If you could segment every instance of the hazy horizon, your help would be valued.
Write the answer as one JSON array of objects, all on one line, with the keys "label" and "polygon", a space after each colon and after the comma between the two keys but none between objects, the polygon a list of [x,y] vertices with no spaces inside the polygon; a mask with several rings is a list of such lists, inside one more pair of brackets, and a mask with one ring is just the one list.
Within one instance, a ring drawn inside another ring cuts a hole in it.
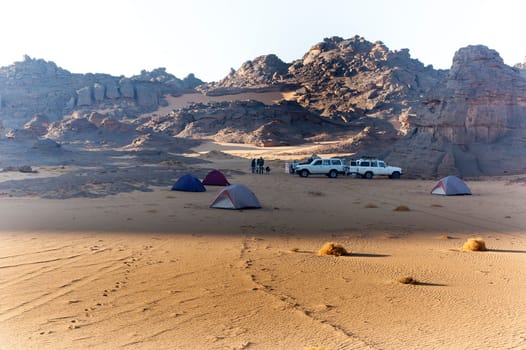
[{"label": "hazy horizon", "polygon": [[359,35],[372,42],[381,41],[391,50],[409,49],[411,57],[437,69],[449,69],[456,50],[469,45],[484,45],[499,52],[505,63],[511,65],[523,62],[526,54],[526,45],[518,45],[523,11],[526,7],[522,2],[512,0],[420,1],[404,0],[395,2],[380,0],[372,2],[329,0],[320,3],[312,0],[279,2],[275,0],[258,3],[239,0],[210,1],[206,0],[178,3],[160,0],[119,0],[107,1],[97,0],[70,5],[59,0],[19,2],[15,0],[3,2],[4,17],[0,24],[0,30],[5,33],[0,54],[0,66],[7,66],[23,59],[24,55],[53,62],[72,73],[101,73],[130,76],[161,67],[181,79],[191,73],[205,81],[217,81],[226,76],[231,68],[238,69],[242,63],[261,55],[274,54],[287,63],[300,58],[315,44],[327,37],[337,36],[347,38]]}]

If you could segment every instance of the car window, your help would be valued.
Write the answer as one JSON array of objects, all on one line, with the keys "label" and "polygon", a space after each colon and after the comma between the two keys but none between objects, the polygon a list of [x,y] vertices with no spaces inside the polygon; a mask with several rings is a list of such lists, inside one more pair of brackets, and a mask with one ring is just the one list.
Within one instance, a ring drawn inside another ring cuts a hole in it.
[{"label": "car window", "polygon": [[379,167],[384,167],[385,168],[386,167],[384,162],[382,161],[379,162]]},{"label": "car window", "polygon": [[322,161],[321,160],[317,160],[312,164],[315,165],[321,165],[322,163]]},{"label": "car window", "polygon": [[331,164],[334,165],[341,165],[341,160],[331,160]]},{"label": "car window", "polygon": [[330,160],[323,160],[323,165],[330,165]]},{"label": "car window", "polygon": [[370,162],[368,161],[364,161],[360,163],[361,166],[366,167],[370,166]]},{"label": "car window", "polygon": [[356,161],[351,161],[350,164],[352,166],[356,166],[357,165]]},{"label": "car window", "polygon": [[372,167],[377,167],[377,162],[376,161],[372,161],[371,164]]}]

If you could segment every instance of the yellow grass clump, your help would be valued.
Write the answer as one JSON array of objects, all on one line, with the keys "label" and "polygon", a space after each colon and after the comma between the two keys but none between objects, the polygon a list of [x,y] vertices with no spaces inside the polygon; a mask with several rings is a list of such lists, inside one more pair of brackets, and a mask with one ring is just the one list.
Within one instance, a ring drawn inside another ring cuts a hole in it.
[{"label": "yellow grass clump", "polygon": [[480,238],[469,238],[464,244],[462,250],[465,251],[486,251],[487,249],[484,241]]},{"label": "yellow grass clump", "polygon": [[402,212],[405,212],[410,211],[410,208],[404,205],[401,205],[394,209],[394,211]]},{"label": "yellow grass clump", "polygon": [[405,276],[407,277],[403,277],[399,279],[398,278],[398,282],[402,284],[416,284],[417,282],[414,278],[410,276]]},{"label": "yellow grass clump", "polygon": [[347,255],[349,254],[345,248],[341,245],[333,242],[328,242],[323,245],[321,249],[319,250],[318,255],[327,255],[342,256]]}]

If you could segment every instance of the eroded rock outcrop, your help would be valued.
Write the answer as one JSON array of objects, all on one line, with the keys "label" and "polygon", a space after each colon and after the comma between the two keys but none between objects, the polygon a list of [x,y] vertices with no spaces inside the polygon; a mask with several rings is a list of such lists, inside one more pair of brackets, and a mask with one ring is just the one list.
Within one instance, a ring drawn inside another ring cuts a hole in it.
[{"label": "eroded rock outcrop", "polygon": [[520,140],[526,137],[526,81],[519,70],[505,65],[497,52],[480,45],[466,47],[457,51],[453,60],[453,64],[443,82],[421,99],[421,105],[413,110],[414,114],[407,119],[411,130],[407,138],[399,142],[390,157],[402,163],[404,159],[417,160],[423,168],[414,172],[428,176],[454,173],[469,176],[505,174],[511,172],[520,172],[526,170],[526,145]]},{"label": "eroded rock outcrop", "polygon": [[289,65],[273,54],[256,57],[254,60],[244,62],[238,70],[231,69],[230,73],[223,79],[218,82],[210,83],[199,87],[199,89],[209,95],[235,94],[245,91],[262,91],[286,89],[288,84],[284,81],[284,77],[288,72]]},{"label": "eroded rock outcrop", "polygon": [[129,78],[112,76],[105,74],[74,74],[61,68],[57,67],[55,63],[25,56],[23,61],[17,62],[10,66],[0,68],[0,118],[7,129],[20,129],[34,114],[46,114],[52,122],[60,120],[65,116],[77,111],[88,111],[98,109],[112,109],[124,115],[132,116],[157,109],[162,103],[162,97],[169,94],[178,95],[187,91],[191,91],[202,82],[190,74],[185,80],[181,80],[166,72],[162,67],[151,72],[143,71],[140,75]]},{"label": "eroded rock outcrop", "polygon": [[306,110],[296,103],[284,101],[278,104],[269,106],[257,101],[237,101],[235,102],[220,102],[205,104],[194,104],[186,108],[176,110],[166,116],[154,117],[139,128],[141,132],[167,133],[171,136],[184,138],[201,137],[212,138],[217,141],[226,142],[254,144],[265,146],[272,145],[285,145],[302,143],[312,137],[341,133],[347,126],[330,121]]}]

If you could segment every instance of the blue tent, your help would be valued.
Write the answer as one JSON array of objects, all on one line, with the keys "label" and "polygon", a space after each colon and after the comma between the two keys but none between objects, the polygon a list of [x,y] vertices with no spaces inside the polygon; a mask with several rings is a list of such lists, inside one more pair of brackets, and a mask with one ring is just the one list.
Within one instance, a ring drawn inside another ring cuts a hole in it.
[{"label": "blue tent", "polygon": [[190,174],[186,174],[179,178],[176,182],[172,187],[172,190],[177,191],[198,192],[202,192],[206,191],[206,189],[198,178]]}]

